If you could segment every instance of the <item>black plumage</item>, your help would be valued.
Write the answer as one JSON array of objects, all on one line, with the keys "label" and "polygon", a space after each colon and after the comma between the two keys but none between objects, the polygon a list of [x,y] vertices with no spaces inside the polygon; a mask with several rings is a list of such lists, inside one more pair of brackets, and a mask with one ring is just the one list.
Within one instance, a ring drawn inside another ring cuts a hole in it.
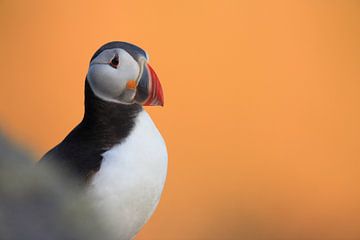
[{"label": "black plumage", "polygon": [[56,146],[43,156],[40,163],[47,163],[54,164],[64,169],[82,181],[86,181],[88,177],[99,170],[101,164],[102,158],[101,154],[108,150],[116,144],[121,143],[130,133],[135,123],[135,119],[139,112],[142,111],[142,106],[135,104],[127,105],[119,104],[102,100],[95,95],[91,89],[87,80],[85,82],[85,111],[83,119],[78,126],[73,129],[61,143]]},{"label": "black plumage", "polygon": [[147,55],[146,52],[137,46],[130,43],[117,41],[113,41],[105,44],[96,51],[92,57],[90,61],[90,62],[95,58],[102,52],[105,50],[109,49],[120,48],[125,50],[136,60],[138,60],[140,56],[141,57],[146,57],[147,59]]}]

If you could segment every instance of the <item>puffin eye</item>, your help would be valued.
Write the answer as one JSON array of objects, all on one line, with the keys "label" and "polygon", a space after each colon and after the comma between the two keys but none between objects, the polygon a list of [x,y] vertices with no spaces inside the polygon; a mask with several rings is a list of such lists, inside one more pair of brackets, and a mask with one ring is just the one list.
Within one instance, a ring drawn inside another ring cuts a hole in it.
[{"label": "puffin eye", "polygon": [[109,65],[113,67],[113,68],[117,68],[119,64],[119,56],[116,54],[110,62]]}]

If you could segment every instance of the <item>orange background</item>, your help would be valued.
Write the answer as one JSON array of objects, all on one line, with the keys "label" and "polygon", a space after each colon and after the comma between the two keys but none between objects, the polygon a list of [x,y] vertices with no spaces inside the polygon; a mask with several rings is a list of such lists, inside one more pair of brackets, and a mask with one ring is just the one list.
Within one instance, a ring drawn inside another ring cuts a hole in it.
[{"label": "orange background", "polygon": [[0,69],[1,73],[0,106],[1,128],[13,138],[27,146],[38,157],[61,140],[81,119],[83,112],[83,88],[89,60],[95,50],[105,42],[113,40],[129,41],[143,47],[151,56],[151,63],[161,80],[165,95],[165,108],[147,108],[167,142],[169,157],[169,172],[165,190],[159,208],[136,239],[292,239],[360,239],[360,19],[360,1],[245,1],[235,0],[189,1],[130,1],[32,1],[0,0]]}]

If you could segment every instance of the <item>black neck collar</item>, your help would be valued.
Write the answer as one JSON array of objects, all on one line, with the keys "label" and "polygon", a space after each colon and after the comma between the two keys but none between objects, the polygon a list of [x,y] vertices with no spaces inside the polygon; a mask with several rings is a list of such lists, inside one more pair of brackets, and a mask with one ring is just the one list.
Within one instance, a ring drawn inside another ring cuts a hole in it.
[{"label": "black neck collar", "polygon": [[142,106],[135,104],[128,105],[105,101],[96,96],[92,90],[86,78],[85,85],[85,109],[83,121],[82,123],[90,126],[92,125],[101,126],[106,129],[107,128],[113,129],[114,127],[119,128],[125,127],[128,124],[134,120],[138,113],[142,110]]},{"label": "black neck collar", "polygon": [[120,144],[128,137],[135,125],[135,119],[142,110],[142,106],[137,104],[125,105],[104,101],[94,95],[86,79],[85,84],[85,110],[84,117],[80,124],[71,131],[62,142],[47,153],[42,159],[46,162],[54,162],[59,166],[67,169],[81,180],[86,181],[91,175],[99,170],[102,160],[102,154],[117,144]]}]

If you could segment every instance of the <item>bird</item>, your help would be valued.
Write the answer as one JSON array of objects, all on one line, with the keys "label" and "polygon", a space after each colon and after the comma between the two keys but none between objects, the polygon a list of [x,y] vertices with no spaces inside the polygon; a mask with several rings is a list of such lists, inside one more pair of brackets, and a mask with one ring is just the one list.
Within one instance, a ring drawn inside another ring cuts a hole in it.
[{"label": "bird", "polygon": [[164,106],[164,98],[161,84],[155,72],[148,62],[149,58],[147,53],[139,47],[127,42],[114,41],[105,44],[98,49],[91,58],[85,81],[85,88],[84,115],[82,121],[57,145],[46,153],[40,160],[40,164],[46,164],[55,165],[59,171],[65,171],[76,178],[85,189],[84,193],[90,198],[94,209],[98,212],[99,218],[111,234],[120,240],[133,239],[152,215],[159,202],[166,181],[168,158],[166,144],[156,125],[144,108],[144,106]]}]

